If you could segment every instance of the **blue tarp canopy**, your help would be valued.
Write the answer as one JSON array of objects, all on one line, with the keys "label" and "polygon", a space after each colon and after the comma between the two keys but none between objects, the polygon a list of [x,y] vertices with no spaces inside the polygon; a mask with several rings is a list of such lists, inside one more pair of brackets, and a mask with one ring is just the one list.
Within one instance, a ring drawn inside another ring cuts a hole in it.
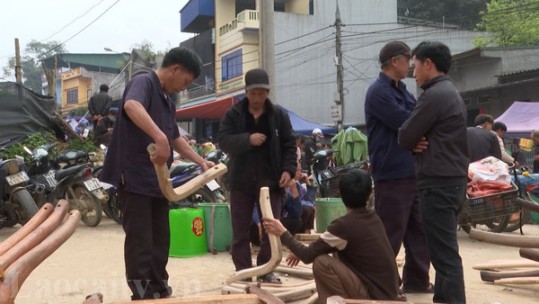
[{"label": "blue tarp canopy", "polygon": [[280,105],[277,105],[288,113],[292,126],[293,130],[298,134],[305,135],[311,135],[313,129],[318,128],[322,130],[325,135],[333,135],[337,133],[335,127],[330,127],[320,124],[305,120],[295,113],[286,109]]}]

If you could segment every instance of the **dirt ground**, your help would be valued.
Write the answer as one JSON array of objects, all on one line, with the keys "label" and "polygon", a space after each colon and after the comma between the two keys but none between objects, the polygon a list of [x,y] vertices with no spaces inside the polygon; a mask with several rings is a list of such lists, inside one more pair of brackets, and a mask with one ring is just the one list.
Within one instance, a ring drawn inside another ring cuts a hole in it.
[{"label": "dirt ground", "polygon": [[[16,300],[16,304],[68,304],[82,303],[85,295],[95,292],[101,292],[104,296],[105,303],[116,301],[129,300],[130,293],[124,281],[123,248],[123,232],[122,227],[105,217],[103,221],[98,227],[92,228],[81,225],[70,239],[52,255],[33,271],[20,290]],[[519,258],[518,248],[508,247],[473,241],[463,231],[459,231],[459,243],[464,265],[466,290],[468,302],[482,304],[535,303],[539,303],[539,285],[517,286],[499,286],[485,283],[480,280],[479,271],[472,269],[472,265],[490,260]],[[234,270],[230,255],[226,252],[221,252],[216,255],[208,254],[199,257],[187,258],[170,258],[168,268],[175,297],[184,296],[219,294],[224,281]],[[421,303],[432,303],[431,295],[408,294],[408,300]],[[524,230],[525,234],[539,236],[539,225],[525,225]],[[16,230],[18,226],[12,228],[0,229],[0,240],[4,240]],[[288,277],[282,277],[285,284],[292,279]],[[434,281],[434,271],[431,270],[431,281]]]}]

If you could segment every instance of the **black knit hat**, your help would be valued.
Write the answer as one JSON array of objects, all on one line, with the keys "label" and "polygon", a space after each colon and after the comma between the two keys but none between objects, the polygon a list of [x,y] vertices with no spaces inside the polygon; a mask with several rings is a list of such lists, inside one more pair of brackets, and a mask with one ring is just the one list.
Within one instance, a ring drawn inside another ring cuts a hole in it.
[{"label": "black knit hat", "polygon": [[411,50],[407,44],[401,41],[391,41],[386,44],[380,51],[379,55],[379,59],[380,63],[382,66],[388,63],[389,60],[394,57],[400,55],[406,55],[410,57],[411,57]]},{"label": "black knit hat", "polygon": [[270,89],[269,80],[268,74],[267,74],[265,70],[258,68],[256,68],[248,71],[245,76],[245,90],[249,90],[257,88]]}]

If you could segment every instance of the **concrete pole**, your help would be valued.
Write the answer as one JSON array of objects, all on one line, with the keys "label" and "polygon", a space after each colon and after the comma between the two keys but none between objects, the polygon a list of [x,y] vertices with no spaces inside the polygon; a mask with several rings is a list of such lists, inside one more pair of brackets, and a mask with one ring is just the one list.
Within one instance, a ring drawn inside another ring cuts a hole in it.
[{"label": "concrete pole", "polygon": [[275,49],[274,26],[274,0],[258,0],[258,9],[260,18],[259,33],[259,45],[260,67],[264,69],[268,74],[271,88],[268,98],[275,104],[277,104],[276,95],[275,70]]},{"label": "concrete pole", "polygon": [[341,29],[342,23],[340,17],[340,13],[339,6],[337,0],[336,17],[335,23],[336,33],[336,59],[337,69],[337,88],[338,92],[339,100],[336,100],[336,105],[340,106],[340,110],[341,114],[340,121],[337,122],[337,127],[338,131],[342,130],[344,125],[344,111],[345,107],[344,106],[343,71],[342,53],[341,46]]}]

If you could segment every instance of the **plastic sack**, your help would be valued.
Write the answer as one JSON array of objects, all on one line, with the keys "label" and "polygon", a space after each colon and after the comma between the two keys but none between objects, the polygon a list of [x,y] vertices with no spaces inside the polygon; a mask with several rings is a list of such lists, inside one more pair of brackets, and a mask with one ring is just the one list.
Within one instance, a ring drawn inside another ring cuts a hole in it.
[{"label": "plastic sack", "polygon": [[494,157],[490,156],[488,157],[472,163],[470,163],[468,170],[468,176],[471,181],[496,181],[511,184],[511,177],[509,173],[507,164],[500,160]]}]

